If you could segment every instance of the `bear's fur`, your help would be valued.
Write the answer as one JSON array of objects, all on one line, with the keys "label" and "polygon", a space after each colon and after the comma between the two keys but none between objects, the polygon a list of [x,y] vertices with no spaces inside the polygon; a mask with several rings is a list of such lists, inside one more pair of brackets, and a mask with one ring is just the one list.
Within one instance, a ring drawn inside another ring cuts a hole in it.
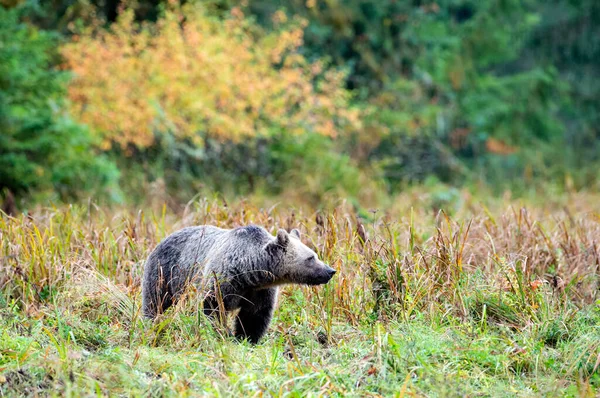
[{"label": "bear's fur", "polygon": [[269,325],[277,298],[278,286],[290,283],[317,285],[327,283],[336,271],[320,261],[314,252],[301,242],[298,230],[290,232],[280,229],[275,238],[262,227],[251,225],[228,230],[206,225],[185,228],[165,238],[150,255],[145,265],[143,281],[143,312],[146,317],[153,318],[171,306],[182,293],[188,281],[199,279],[206,283],[207,293],[204,303],[204,313],[214,317],[221,303],[227,312],[239,309],[234,332],[237,337],[256,343],[265,333]]}]

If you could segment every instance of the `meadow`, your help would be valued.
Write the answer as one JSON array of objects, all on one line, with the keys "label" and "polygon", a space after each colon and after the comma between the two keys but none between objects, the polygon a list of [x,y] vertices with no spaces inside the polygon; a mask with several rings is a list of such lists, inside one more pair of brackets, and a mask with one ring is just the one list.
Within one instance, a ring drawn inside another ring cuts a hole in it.
[{"label": "meadow", "polygon": [[[288,207],[281,204],[258,206],[249,201],[224,202],[218,199],[200,199],[178,209],[156,206],[143,210],[86,205],[38,208],[14,217],[2,215],[0,225],[0,396],[467,396],[597,396],[600,392],[600,246],[600,220],[597,196],[578,194],[563,202],[526,203],[502,199],[488,205],[470,198],[450,213],[427,205],[424,197],[415,194],[400,196],[389,209],[358,212],[345,202],[327,210]],[[212,327],[199,310],[201,302],[193,290],[155,322],[140,317],[140,281],[145,258],[161,239],[181,227],[205,223],[227,227],[258,223],[274,233],[278,227],[302,229],[304,242],[315,248],[323,259],[339,271],[331,282],[323,287],[288,286],[281,290],[279,304],[267,336],[257,346],[237,341]]]},{"label": "meadow", "polygon": [[[511,1],[488,0],[342,1],[290,0],[0,0],[0,396],[433,396],[600,396],[600,4],[599,0]],[[181,227],[200,224],[234,227],[253,222],[270,230],[300,228],[305,243],[338,272],[330,283],[321,287],[285,286],[267,336],[257,345],[236,341],[202,316],[202,293],[191,287],[181,301],[155,321],[142,318],[140,283],[145,260],[157,243]]]}]

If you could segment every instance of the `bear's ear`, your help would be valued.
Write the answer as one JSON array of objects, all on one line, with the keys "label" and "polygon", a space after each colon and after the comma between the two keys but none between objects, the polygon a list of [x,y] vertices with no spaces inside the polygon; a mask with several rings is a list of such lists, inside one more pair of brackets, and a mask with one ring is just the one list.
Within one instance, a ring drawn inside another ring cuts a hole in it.
[{"label": "bear's ear", "polygon": [[273,253],[280,251],[286,251],[290,239],[288,233],[283,229],[279,229],[277,233],[277,237],[272,241],[266,244],[267,245],[263,248],[267,251]]},{"label": "bear's ear", "polygon": [[277,233],[277,241],[276,241],[278,245],[284,248],[288,246],[289,240],[289,236],[286,230],[282,229],[279,229]]},{"label": "bear's ear", "polygon": [[299,230],[294,228],[294,229],[291,230],[290,233],[292,235],[299,239],[300,239],[300,232]]}]

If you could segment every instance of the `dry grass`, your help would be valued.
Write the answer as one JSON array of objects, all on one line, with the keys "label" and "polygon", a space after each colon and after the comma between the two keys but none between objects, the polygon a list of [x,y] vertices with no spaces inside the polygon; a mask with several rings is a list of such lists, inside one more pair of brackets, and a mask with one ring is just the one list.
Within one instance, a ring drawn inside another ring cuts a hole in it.
[{"label": "dry grass", "polygon": [[[479,395],[596,394],[600,388],[600,316],[597,305],[600,292],[600,217],[581,201],[561,209],[509,207],[491,211],[470,202],[451,217],[424,207],[396,204],[395,210],[364,213],[362,217],[344,205],[325,212],[256,207],[246,202],[225,205],[217,201],[200,200],[178,211],[114,211],[93,206],[41,209],[14,219],[4,215],[0,221],[0,302],[2,342],[0,348],[0,393],[38,393],[164,395],[290,394],[419,395]],[[270,229],[299,227],[323,259],[339,270],[333,282],[323,288],[286,287],[268,337],[256,348],[219,335],[198,312],[198,302],[192,294],[154,325],[140,318],[140,281],[144,259],[156,244],[169,233],[187,225],[208,224],[229,227],[257,223]]]}]

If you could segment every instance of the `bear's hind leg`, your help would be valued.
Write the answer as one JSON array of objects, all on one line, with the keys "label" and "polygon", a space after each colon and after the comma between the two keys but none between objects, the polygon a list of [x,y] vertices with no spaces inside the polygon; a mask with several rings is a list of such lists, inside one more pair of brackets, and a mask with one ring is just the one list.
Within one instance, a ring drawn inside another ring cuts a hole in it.
[{"label": "bear's hind leg", "polygon": [[[144,316],[151,319],[156,318],[157,315],[161,314],[173,304],[172,297],[167,286],[167,281],[170,276],[170,270],[161,266],[153,252],[150,257],[145,266],[142,289],[142,307]],[[168,272],[165,276],[165,270]]]},{"label": "bear's hind leg", "polygon": [[236,318],[235,327],[235,336],[239,339],[248,339],[251,343],[256,344],[259,340],[266,332],[272,317],[277,297],[277,288],[268,288],[251,292],[242,299],[240,310]]}]

